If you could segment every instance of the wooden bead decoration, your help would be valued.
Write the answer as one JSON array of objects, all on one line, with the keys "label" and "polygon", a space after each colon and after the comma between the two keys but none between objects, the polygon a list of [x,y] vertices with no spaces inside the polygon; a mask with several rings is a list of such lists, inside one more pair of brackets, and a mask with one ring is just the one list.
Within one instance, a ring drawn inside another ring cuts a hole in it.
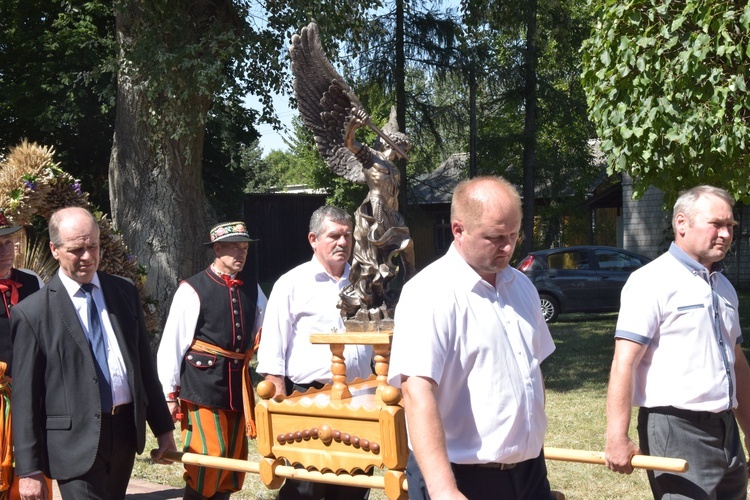
[{"label": "wooden bead decoration", "polygon": [[319,436],[322,442],[327,445],[331,444],[332,438],[332,432],[331,428],[327,424],[323,424],[319,430]]},{"label": "wooden bead decoration", "polygon": [[360,448],[364,451],[378,454],[380,450],[380,444],[348,434],[336,429],[331,429],[330,425],[324,424],[319,428],[308,429],[292,432],[279,434],[276,439],[279,444],[283,445],[304,440],[319,439],[326,445],[330,445],[331,441],[341,442],[347,445],[353,446],[355,448]]}]

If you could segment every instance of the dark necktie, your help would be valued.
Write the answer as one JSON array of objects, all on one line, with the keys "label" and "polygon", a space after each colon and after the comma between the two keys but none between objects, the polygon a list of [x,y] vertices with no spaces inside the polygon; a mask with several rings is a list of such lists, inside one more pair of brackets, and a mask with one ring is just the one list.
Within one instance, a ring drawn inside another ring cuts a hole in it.
[{"label": "dark necktie", "polygon": [[101,398],[102,409],[105,413],[111,411],[113,402],[111,392],[110,375],[107,358],[107,352],[103,328],[101,324],[101,319],[92,294],[94,286],[92,283],[82,284],[81,289],[85,295],[86,299],[89,316],[89,324],[90,346],[95,358]]}]

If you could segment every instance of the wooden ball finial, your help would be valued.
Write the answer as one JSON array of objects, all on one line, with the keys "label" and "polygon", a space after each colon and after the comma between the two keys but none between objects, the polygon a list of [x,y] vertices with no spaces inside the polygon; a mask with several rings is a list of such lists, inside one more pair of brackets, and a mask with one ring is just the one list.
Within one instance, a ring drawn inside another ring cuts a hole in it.
[{"label": "wooden ball finial", "polygon": [[268,381],[263,381],[258,384],[256,391],[260,398],[264,400],[269,400],[273,398],[276,392],[276,386],[272,382]]}]

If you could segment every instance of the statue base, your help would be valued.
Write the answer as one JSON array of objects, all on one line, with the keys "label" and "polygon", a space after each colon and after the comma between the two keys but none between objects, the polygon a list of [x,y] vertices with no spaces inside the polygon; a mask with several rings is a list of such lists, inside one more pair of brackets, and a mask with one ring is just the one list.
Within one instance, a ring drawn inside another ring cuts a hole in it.
[{"label": "statue base", "polygon": [[379,308],[371,309],[360,308],[352,317],[344,318],[344,325],[347,332],[369,332],[392,331],[394,327],[393,313],[393,309],[386,309],[383,305]]}]

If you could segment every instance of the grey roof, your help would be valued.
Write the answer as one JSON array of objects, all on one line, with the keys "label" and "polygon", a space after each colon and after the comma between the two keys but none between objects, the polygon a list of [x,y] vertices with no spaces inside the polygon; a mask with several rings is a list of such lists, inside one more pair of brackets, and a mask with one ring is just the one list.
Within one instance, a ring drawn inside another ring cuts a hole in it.
[{"label": "grey roof", "polygon": [[450,203],[453,191],[458,183],[462,180],[468,177],[468,169],[469,153],[454,153],[436,169],[431,173],[419,175],[411,181],[409,192],[410,203],[429,204]]},{"label": "grey roof", "polygon": [[[450,204],[453,191],[458,183],[462,180],[468,178],[469,153],[454,153],[433,172],[420,175],[410,180],[409,193],[409,202],[413,204]],[[592,152],[593,162],[600,170],[599,174],[592,184],[588,189],[588,197],[595,193],[598,187],[608,180],[606,159],[599,147],[599,140],[589,140],[588,144]],[[542,199],[549,198],[550,180],[542,179],[535,182],[535,198]],[[567,186],[559,196],[571,196],[574,191],[572,186]],[[505,172],[509,172],[516,167],[510,165]],[[521,186],[516,185],[517,190],[522,193]]]}]

